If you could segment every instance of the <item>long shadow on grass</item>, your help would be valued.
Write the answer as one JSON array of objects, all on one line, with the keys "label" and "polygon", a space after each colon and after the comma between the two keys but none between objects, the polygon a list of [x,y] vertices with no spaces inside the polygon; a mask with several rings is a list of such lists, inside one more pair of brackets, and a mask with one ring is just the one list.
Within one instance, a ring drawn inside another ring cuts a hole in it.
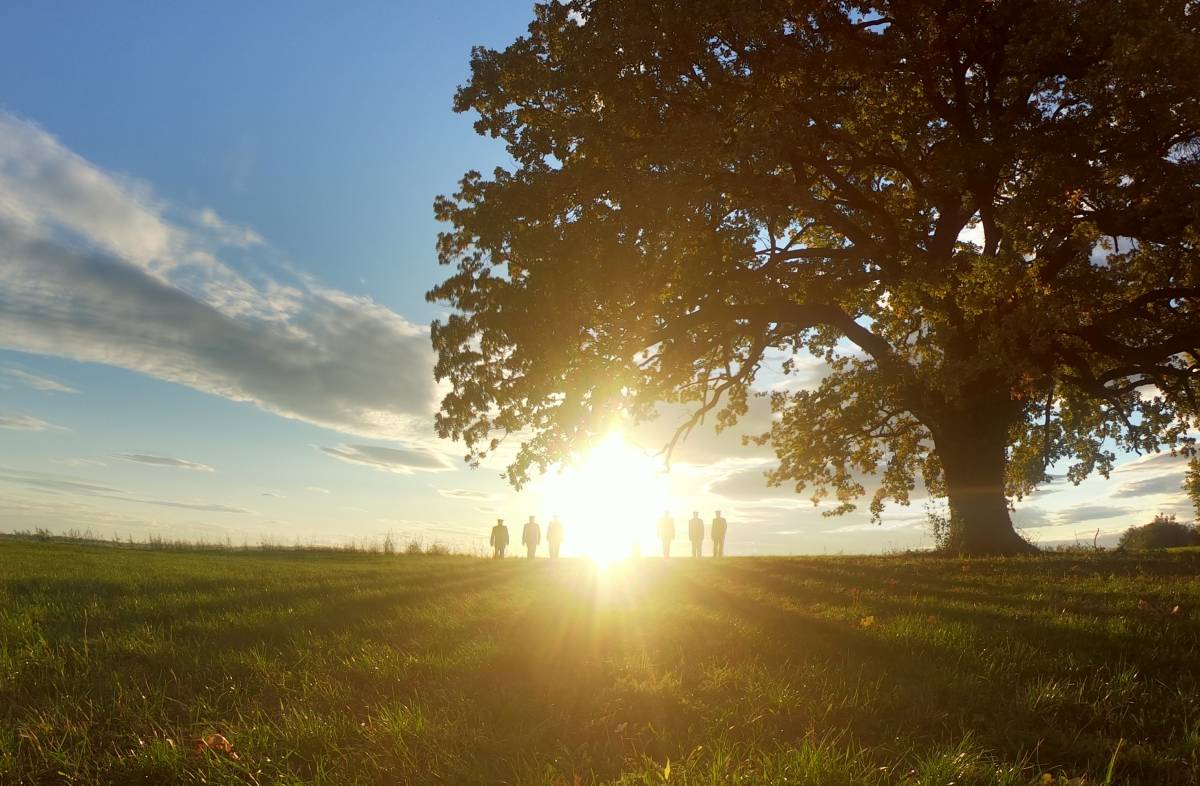
[{"label": "long shadow on grass", "polygon": [[[895,640],[877,630],[853,631],[851,621],[823,625],[802,607],[827,592],[766,571],[740,566],[721,566],[736,579],[725,586],[717,581],[719,573],[697,578],[696,592],[715,595],[714,603],[727,605],[735,618],[753,621],[773,646],[764,648],[763,658],[786,664],[789,652],[841,658],[844,670],[858,668],[885,679],[891,693],[880,707],[845,718],[858,737],[882,745],[889,734],[920,740],[969,732],[986,747],[1014,756],[1039,748],[1054,761],[1095,769],[1113,738],[1154,739],[1163,745],[1180,743],[1179,713],[1190,705],[1178,695],[1195,687],[1188,675],[1188,653],[1194,651],[1196,639],[1190,627],[1177,631],[1186,646],[1156,647],[1148,641],[1069,628],[1049,620],[1003,613],[1003,598],[992,598],[995,609],[966,608],[925,599],[863,599],[884,626],[889,615],[936,613],[931,629],[953,620],[976,634],[954,646],[943,646],[923,638]],[[1143,689],[1139,700],[1156,711],[1122,715],[1122,703],[1108,704],[1102,677],[1135,665]],[[1045,687],[1053,692],[1055,682],[1089,687],[1096,695],[1081,695],[1072,712],[1047,714],[1034,711],[1022,697]],[[996,660],[993,653],[1016,639],[1044,656],[1026,664],[1006,656]],[[1071,673],[1071,669],[1092,662],[1092,671]],[[792,604],[790,609],[769,601],[777,598]],[[801,575],[807,566],[796,566]]]},{"label": "long shadow on grass", "polygon": [[[1162,648],[1148,647],[1144,631],[1131,629],[1124,632],[1084,630],[1060,618],[1060,610],[1078,611],[1099,618],[1124,617],[1128,612],[1110,607],[1105,614],[1091,614],[1088,607],[1061,601],[1031,604],[1024,598],[1014,598],[1001,593],[963,592],[959,583],[944,592],[920,592],[920,582],[891,583],[890,578],[865,583],[873,592],[858,599],[841,588],[831,590],[811,583],[797,583],[795,577],[821,573],[820,567],[805,565],[785,575],[779,572],[779,566],[751,567],[748,562],[728,564],[727,570],[738,577],[742,586],[758,585],[774,595],[811,603],[815,601],[848,607],[862,605],[873,614],[891,615],[906,614],[921,615],[932,614],[939,620],[950,620],[968,625],[994,642],[1021,641],[1047,654],[1047,660],[1061,662],[1065,652],[1078,662],[1111,663],[1116,660],[1132,663],[1143,669],[1165,670],[1169,673],[1181,673],[1189,668],[1192,646]],[[1173,637],[1200,643],[1196,624],[1181,616],[1175,617],[1159,616],[1155,633],[1169,633]]]}]

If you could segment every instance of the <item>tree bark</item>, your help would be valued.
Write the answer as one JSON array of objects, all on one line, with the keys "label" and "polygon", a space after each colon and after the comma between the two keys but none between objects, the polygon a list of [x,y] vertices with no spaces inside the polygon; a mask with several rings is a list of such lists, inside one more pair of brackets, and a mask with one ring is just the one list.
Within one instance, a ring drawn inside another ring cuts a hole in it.
[{"label": "tree bark", "polygon": [[946,547],[949,552],[967,555],[1009,555],[1033,553],[1038,550],[1018,535],[1012,526],[1005,490],[1007,428],[1005,424],[992,421],[987,412],[979,412],[965,422],[956,423],[952,428],[940,430],[935,442],[943,470],[950,507],[950,533]]}]

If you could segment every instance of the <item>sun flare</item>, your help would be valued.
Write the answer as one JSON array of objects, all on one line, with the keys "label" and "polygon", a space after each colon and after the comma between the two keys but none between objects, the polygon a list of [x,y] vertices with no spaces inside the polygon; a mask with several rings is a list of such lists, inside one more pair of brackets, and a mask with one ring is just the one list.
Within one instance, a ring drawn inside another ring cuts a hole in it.
[{"label": "sun flare", "polygon": [[669,484],[658,460],[628,443],[620,432],[613,432],[602,441],[580,462],[547,475],[542,488],[543,522],[557,515],[565,526],[564,554],[588,557],[602,566],[645,550],[647,544],[654,544],[655,521],[670,505]]}]

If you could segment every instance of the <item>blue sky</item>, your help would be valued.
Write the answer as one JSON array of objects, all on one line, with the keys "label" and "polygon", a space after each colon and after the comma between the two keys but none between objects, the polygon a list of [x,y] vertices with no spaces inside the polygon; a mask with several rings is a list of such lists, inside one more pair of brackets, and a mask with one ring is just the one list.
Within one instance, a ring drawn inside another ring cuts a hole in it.
[{"label": "blue sky", "polygon": [[[3,4],[0,11],[0,216],[0,531],[41,526],[123,535],[310,542],[379,538],[385,532],[472,547],[483,542],[491,518],[546,512],[537,486],[517,496],[498,479],[498,465],[471,472],[460,465],[458,448],[434,440],[428,418],[437,394],[432,381],[426,326],[438,313],[423,294],[444,272],[435,264],[432,197],[452,190],[461,173],[504,163],[504,151],[449,108],[455,87],[465,79],[471,45],[504,45],[523,30],[531,14],[528,3],[350,3],[331,14],[329,4]],[[761,488],[768,454],[740,448],[735,435],[694,437],[667,482],[681,520],[693,508],[724,508],[731,522],[731,552],[879,551],[924,543],[923,508],[897,509],[877,528],[858,518],[826,520],[793,495]],[[1128,465],[1112,480],[1044,494],[1020,506],[1018,517],[1041,539],[1071,539],[1079,521],[1093,521],[1112,533],[1162,508],[1188,514],[1175,483],[1179,462],[1157,459]]]}]

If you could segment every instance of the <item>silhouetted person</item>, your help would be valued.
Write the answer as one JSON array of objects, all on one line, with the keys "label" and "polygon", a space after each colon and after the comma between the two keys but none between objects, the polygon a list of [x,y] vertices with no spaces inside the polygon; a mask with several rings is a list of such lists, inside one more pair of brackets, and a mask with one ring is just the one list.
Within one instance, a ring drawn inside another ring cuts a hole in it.
[{"label": "silhouetted person", "polygon": [[552,518],[547,527],[547,538],[549,546],[550,557],[554,559],[559,558],[560,547],[563,540],[563,526],[556,514]]},{"label": "silhouetted person", "polygon": [[694,511],[692,517],[689,521],[689,537],[691,544],[693,557],[702,557],[702,545],[704,537],[704,527],[702,519],[698,515],[698,511]]},{"label": "silhouetted person", "polygon": [[497,524],[492,528],[491,533],[490,544],[493,548],[494,558],[503,558],[505,555],[505,550],[509,542],[509,532],[502,519],[497,519]]},{"label": "silhouetted person", "polygon": [[531,559],[535,557],[536,550],[540,542],[541,536],[540,526],[535,522],[534,516],[530,516],[528,521],[524,526],[522,538],[522,542],[527,548],[527,556]]},{"label": "silhouetted person", "polygon": [[659,522],[658,529],[659,537],[662,544],[662,553],[664,558],[669,558],[670,554],[671,543],[675,536],[675,524],[668,512],[665,512]]},{"label": "silhouetted person", "polygon": [[722,517],[721,512],[718,510],[712,524],[711,535],[713,546],[713,557],[723,557],[724,553],[724,546],[727,529],[727,521]]}]

